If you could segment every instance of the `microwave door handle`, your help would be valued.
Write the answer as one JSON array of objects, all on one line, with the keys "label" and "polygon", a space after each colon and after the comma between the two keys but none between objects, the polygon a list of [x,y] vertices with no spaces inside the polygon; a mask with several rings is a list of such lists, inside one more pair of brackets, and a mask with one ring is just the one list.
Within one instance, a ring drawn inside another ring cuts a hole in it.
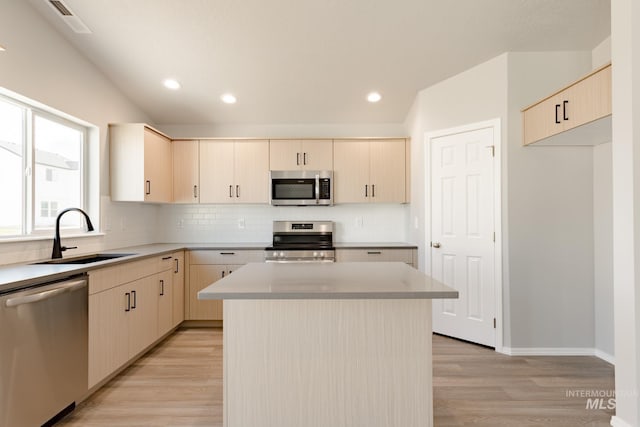
[{"label": "microwave door handle", "polygon": [[315,177],[315,192],[316,204],[319,204],[320,194],[320,187],[319,174],[316,174]]}]

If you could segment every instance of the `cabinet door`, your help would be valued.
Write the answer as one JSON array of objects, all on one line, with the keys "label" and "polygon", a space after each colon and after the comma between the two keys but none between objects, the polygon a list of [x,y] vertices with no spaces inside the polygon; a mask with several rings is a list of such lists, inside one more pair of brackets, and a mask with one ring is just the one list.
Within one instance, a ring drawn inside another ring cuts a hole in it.
[{"label": "cabinet door", "polygon": [[171,202],[172,198],[172,161],[171,142],[163,136],[145,127],[144,132],[144,147],[145,201],[154,202]]},{"label": "cabinet door", "polygon": [[235,180],[234,193],[237,203],[269,203],[269,142],[266,140],[256,140],[254,141],[236,141],[235,146]]},{"label": "cabinet door", "polygon": [[128,339],[129,333],[127,304],[126,285],[122,285],[89,296],[89,342],[88,346],[89,364],[88,386],[92,387],[125,363],[129,358]]},{"label": "cabinet door", "polygon": [[302,140],[302,157],[301,161],[303,170],[333,170],[333,144],[331,140]]},{"label": "cabinet door", "polygon": [[173,276],[173,270],[168,270],[154,275],[156,284],[156,290],[158,311],[157,326],[157,337],[160,337],[170,331],[174,324],[173,321],[173,302],[174,292],[172,280]]},{"label": "cabinet door", "polygon": [[174,203],[198,203],[199,181],[199,141],[195,140],[175,140],[171,142],[173,155],[173,199]]},{"label": "cabinet door", "polygon": [[200,155],[199,161],[200,203],[233,203],[235,199],[234,176],[234,141],[219,141],[201,140],[199,145]]},{"label": "cabinet door", "polygon": [[406,201],[405,184],[405,161],[406,157],[405,152],[405,143],[404,139],[397,139],[395,140],[374,140],[370,142],[370,185],[371,183],[370,201],[378,203],[402,203]]},{"label": "cabinet door", "polygon": [[586,78],[578,82],[564,91],[565,99],[568,103],[564,107],[564,114],[567,120],[565,128],[570,129],[590,122],[609,115],[612,113],[612,99],[611,90],[612,86],[611,77],[611,67],[609,66]]},{"label": "cabinet door", "polygon": [[269,148],[270,170],[295,170],[300,169],[302,161],[301,144],[299,140],[269,140]]},{"label": "cabinet door", "polygon": [[184,252],[180,251],[173,254],[174,269],[172,270],[173,274],[172,280],[173,296],[172,327],[179,325],[184,319],[185,296],[184,281]]},{"label": "cabinet door", "polygon": [[367,202],[370,195],[369,172],[369,165],[370,161],[369,150],[369,141],[363,140],[335,140],[333,145],[334,157],[334,200],[335,203],[362,203]]},{"label": "cabinet door", "polygon": [[221,278],[227,274],[226,265],[191,265],[189,269],[189,320],[222,320],[222,301],[214,300],[200,300],[196,297],[198,292]]},{"label": "cabinet door", "polygon": [[130,358],[138,354],[149,345],[157,339],[157,326],[158,316],[157,275],[152,275],[124,285],[125,287],[129,285],[131,292],[131,310],[129,313],[129,354]]},{"label": "cabinet door", "polygon": [[523,125],[524,145],[532,143],[563,131],[565,126],[562,113],[563,99],[561,95],[555,95],[531,107],[523,112]]}]

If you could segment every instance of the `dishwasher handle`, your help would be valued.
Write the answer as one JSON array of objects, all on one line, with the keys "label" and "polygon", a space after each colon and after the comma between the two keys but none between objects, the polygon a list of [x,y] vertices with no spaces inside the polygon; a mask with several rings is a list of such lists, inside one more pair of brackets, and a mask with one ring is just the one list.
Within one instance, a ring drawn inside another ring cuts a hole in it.
[{"label": "dishwasher handle", "polygon": [[71,292],[81,288],[87,286],[87,282],[84,278],[76,281],[66,282],[59,287],[49,290],[33,294],[8,299],[4,302],[6,307],[14,307],[25,304],[33,303],[55,297],[66,292]]}]

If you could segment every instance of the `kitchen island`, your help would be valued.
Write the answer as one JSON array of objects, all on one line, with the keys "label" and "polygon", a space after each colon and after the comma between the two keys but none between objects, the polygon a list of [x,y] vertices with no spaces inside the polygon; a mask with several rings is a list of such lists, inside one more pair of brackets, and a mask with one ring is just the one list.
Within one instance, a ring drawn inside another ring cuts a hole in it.
[{"label": "kitchen island", "polygon": [[383,426],[423,427],[433,425],[432,405],[431,298],[457,298],[458,292],[402,263],[333,263],[301,264],[251,263],[199,292],[199,299],[224,299],[223,375],[224,379],[224,426],[300,427]]}]

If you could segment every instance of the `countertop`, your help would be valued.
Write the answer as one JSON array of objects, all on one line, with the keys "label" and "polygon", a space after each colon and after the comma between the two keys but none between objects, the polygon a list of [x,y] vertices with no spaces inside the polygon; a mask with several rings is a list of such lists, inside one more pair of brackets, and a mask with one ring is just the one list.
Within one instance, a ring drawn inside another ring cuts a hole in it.
[{"label": "countertop", "polygon": [[[87,264],[37,264],[48,259],[32,261],[27,263],[10,264],[0,267],[0,294],[9,291],[28,287],[44,283],[65,279],[71,276],[85,273],[91,270],[181,250],[262,250],[271,245],[271,242],[246,242],[238,243],[230,242],[228,243],[183,243],[153,244],[120,248],[111,250],[99,251],[100,254],[131,254],[123,257]],[[391,248],[416,248],[415,245],[400,243],[337,243],[333,244],[337,249]],[[89,254],[71,253],[64,253],[64,258],[71,258]]]},{"label": "countertop", "polygon": [[371,299],[425,299],[458,298],[458,292],[402,262],[347,262],[345,263],[293,263],[289,264],[271,263],[250,263],[236,270],[231,274],[198,292],[198,299]]}]

